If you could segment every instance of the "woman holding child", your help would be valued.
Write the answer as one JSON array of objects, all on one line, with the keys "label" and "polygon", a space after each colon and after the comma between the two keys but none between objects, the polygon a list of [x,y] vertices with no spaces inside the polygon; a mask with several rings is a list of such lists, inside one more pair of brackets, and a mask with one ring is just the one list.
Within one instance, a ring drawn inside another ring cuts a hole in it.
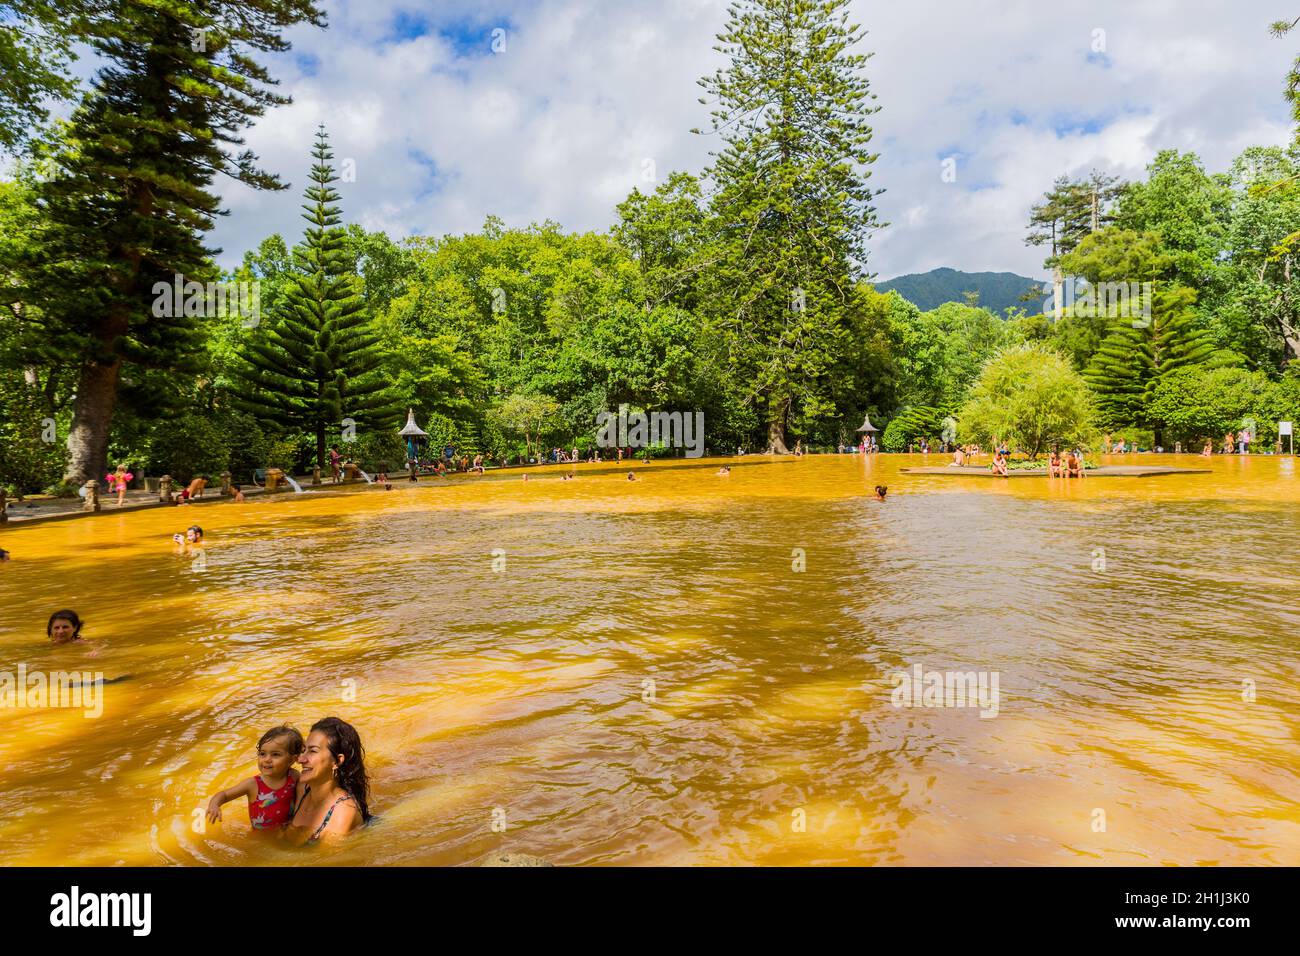
[{"label": "woman holding child", "polygon": [[[264,734],[258,744],[258,774],[211,797],[207,815],[210,822],[221,820],[220,806],[243,795],[248,801],[250,822],[254,829],[277,831],[299,846],[345,835],[370,821],[368,776],[364,764],[364,750],[355,727],[336,717],[328,717],[314,723],[305,741],[297,730],[287,726],[276,727]],[[301,764],[301,773],[291,769],[294,762]]]}]

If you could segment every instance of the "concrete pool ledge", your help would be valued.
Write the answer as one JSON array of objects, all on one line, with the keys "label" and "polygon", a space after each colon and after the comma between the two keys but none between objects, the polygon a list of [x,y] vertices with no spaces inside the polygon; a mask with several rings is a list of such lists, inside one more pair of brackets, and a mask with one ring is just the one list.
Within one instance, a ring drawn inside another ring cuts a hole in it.
[{"label": "concrete pool ledge", "polygon": [[[1086,477],[1141,477],[1174,474],[1210,474],[1212,469],[1201,469],[1166,466],[1108,466],[1086,469]],[[992,472],[988,466],[944,466],[938,467],[901,468],[899,472],[907,474],[930,475],[1003,477]],[[1006,477],[1037,476],[1049,476],[1046,466],[1042,468],[1024,469],[1010,469]]]}]

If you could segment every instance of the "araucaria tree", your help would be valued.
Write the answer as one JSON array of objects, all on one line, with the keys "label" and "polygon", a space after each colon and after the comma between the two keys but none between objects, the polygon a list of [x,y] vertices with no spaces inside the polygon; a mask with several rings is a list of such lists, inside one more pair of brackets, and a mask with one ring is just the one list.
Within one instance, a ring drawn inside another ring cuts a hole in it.
[{"label": "araucaria tree", "polygon": [[348,252],[346,230],[341,224],[339,198],[327,135],[322,126],[317,133],[311,177],[303,217],[309,223],[303,242],[293,250],[294,270],[266,337],[252,340],[244,354],[248,367],[241,372],[249,391],[236,403],[258,417],[287,429],[299,429],[314,434],[316,465],[324,465],[327,432],[344,430],[348,419],[354,426],[398,429],[402,403],[390,390],[381,369],[386,359],[362,294],[362,281]]},{"label": "araucaria tree", "polygon": [[250,151],[233,152],[240,130],[284,98],[269,90],[274,81],[247,51],[285,51],[281,31],[300,22],[323,25],[323,16],[310,0],[120,0],[97,6],[95,22],[79,25],[106,64],[72,117],[63,146],[50,158],[50,175],[39,189],[38,206],[44,220],[29,281],[43,328],[31,339],[72,367],[75,385],[66,479],[78,483],[104,472],[113,415],[125,388],[142,407],[154,406],[177,393],[202,344],[183,309],[154,310],[156,284],[171,284],[176,276],[211,278],[211,253],[201,240],[221,211],[210,184],[221,173],[259,190],[284,188],[277,178],[257,169]]},{"label": "araucaria tree", "polygon": [[716,49],[730,57],[730,65],[699,83],[713,98],[712,128],[726,143],[710,170],[714,242],[705,286],[733,371],[766,422],[768,452],[785,454],[787,433],[834,412],[832,371],[852,338],[853,287],[865,272],[865,237],[877,225],[868,169],[877,157],[867,149],[873,133],[866,120],[877,108],[862,69],[869,55],[852,52],[864,32],[848,20],[848,0],[740,0],[729,7],[730,18]]}]

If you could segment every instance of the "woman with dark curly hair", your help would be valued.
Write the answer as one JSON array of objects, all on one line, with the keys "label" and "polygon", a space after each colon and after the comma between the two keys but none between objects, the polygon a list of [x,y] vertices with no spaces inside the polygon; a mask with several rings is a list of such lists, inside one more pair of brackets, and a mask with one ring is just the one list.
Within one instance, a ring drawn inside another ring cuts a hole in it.
[{"label": "woman with dark curly hair", "polygon": [[47,635],[54,644],[63,644],[81,640],[81,632],[83,623],[76,611],[69,609],[64,609],[55,612],[51,615],[47,623]]},{"label": "woman with dark curly hair", "polygon": [[299,761],[302,769],[299,779],[296,808],[289,826],[290,838],[299,843],[315,842],[325,837],[345,835],[370,820],[368,779],[364,764],[364,749],[355,727],[336,717],[327,717],[312,725]]}]

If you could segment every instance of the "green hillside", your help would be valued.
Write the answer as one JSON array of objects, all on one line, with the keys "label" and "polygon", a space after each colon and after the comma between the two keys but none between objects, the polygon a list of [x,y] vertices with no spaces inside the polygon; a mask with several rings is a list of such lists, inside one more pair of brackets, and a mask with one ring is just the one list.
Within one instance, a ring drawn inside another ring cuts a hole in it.
[{"label": "green hillside", "polygon": [[1042,299],[1042,284],[1036,280],[1008,272],[967,273],[944,267],[919,274],[909,274],[876,284],[876,289],[883,292],[893,290],[925,312],[947,302],[964,302],[967,292],[977,292],[979,296],[978,304],[998,314],[1004,314],[1006,309],[1017,306],[1032,311],[1033,305],[1020,300],[1021,294],[1031,290],[1037,293],[1036,302]]}]

